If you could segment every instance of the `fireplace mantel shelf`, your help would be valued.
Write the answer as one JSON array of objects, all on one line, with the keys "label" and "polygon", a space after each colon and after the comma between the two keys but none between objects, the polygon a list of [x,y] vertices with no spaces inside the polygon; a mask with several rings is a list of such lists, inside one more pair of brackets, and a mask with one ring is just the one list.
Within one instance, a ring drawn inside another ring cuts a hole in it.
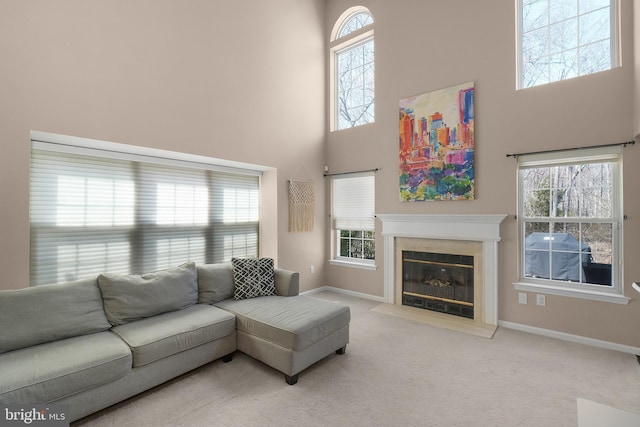
[{"label": "fireplace mantel shelf", "polygon": [[376,214],[376,217],[380,218],[385,221],[409,221],[411,222],[425,220],[444,223],[455,222],[460,223],[464,222],[485,223],[500,223],[506,216],[506,214],[396,214],[390,213],[392,214]]},{"label": "fireplace mantel shelf", "polygon": [[450,240],[485,241],[500,241],[500,224],[506,218],[507,214],[375,214],[383,222],[382,235],[392,235],[396,237],[439,238]]},{"label": "fireplace mantel shelf", "polygon": [[392,304],[399,304],[395,300],[394,291],[396,276],[395,268],[396,246],[396,238],[438,239],[440,240],[482,242],[483,297],[482,312],[478,321],[486,325],[497,325],[498,267],[498,243],[500,239],[500,224],[508,216],[504,214],[375,214],[382,222],[382,234],[384,238],[384,294],[385,302]]}]

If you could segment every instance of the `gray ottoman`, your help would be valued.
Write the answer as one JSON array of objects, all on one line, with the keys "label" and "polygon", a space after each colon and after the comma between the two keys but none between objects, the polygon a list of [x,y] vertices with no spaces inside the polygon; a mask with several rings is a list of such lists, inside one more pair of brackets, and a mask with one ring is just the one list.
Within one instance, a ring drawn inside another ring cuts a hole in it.
[{"label": "gray ottoman", "polygon": [[291,385],[297,382],[299,373],[309,366],[334,352],[343,354],[349,341],[350,310],[348,306],[333,303],[328,301],[302,296],[283,297],[279,296],[266,296],[236,301],[229,298],[214,305],[229,311],[236,315],[237,345],[239,350],[260,361],[284,373],[286,382]]}]

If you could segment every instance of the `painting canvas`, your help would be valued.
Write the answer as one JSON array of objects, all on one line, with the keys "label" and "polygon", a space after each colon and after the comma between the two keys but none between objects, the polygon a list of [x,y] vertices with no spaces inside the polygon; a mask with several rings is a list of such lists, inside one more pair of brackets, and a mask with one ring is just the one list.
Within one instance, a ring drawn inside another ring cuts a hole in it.
[{"label": "painting canvas", "polygon": [[475,142],[474,133],[474,83],[471,82],[400,100],[399,119],[400,199],[404,201],[473,200],[475,196],[474,157]]}]

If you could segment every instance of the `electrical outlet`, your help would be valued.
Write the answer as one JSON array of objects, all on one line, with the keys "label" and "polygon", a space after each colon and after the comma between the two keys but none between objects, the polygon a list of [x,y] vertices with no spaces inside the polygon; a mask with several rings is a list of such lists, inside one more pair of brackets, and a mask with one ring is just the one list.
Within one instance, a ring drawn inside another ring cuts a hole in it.
[{"label": "electrical outlet", "polygon": [[527,294],[525,293],[519,293],[518,296],[518,300],[520,304],[527,304]]},{"label": "electrical outlet", "polygon": [[537,294],[536,297],[536,301],[538,306],[545,306],[546,302],[546,296],[544,295]]}]

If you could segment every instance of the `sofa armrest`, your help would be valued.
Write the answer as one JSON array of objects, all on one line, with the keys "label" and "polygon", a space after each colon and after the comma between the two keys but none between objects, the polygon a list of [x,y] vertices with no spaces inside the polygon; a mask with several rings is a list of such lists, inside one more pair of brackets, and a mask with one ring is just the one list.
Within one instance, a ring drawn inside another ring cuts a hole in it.
[{"label": "sofa armrest", "polygon": [[274,269],[275,277],[275,284],[277,291],[278,295],[285,296],[295,296],[299,294],[299,273],[277,268]]}]

